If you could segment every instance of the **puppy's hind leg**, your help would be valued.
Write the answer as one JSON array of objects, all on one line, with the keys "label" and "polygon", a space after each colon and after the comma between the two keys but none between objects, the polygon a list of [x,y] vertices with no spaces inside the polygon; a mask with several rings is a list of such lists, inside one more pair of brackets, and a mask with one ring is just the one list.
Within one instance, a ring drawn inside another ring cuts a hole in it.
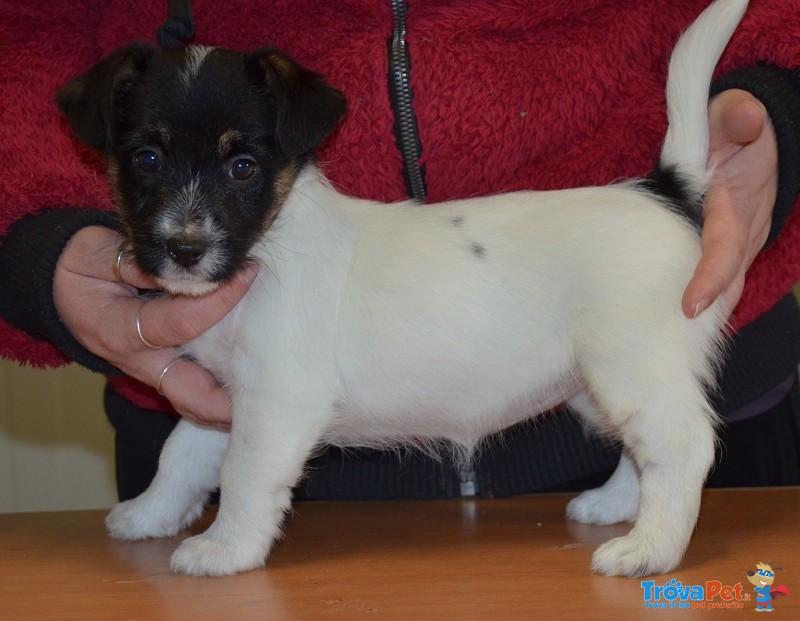
[{"label": "puppy's hind leg", "polygon": [[176,534],[192,523],[200,516],[210,493],[219,486],[219,472],[229,442],[229,433],[214,429],[201,427],[187,421],[180,421],[167,440],[162,451],[156,476],[147,490],[134,499],[117,504],[106,518],[106,525],[109,533],[116,538],[133,540],[154,537],[168,537]]},{"label": "puppy's hind leg", "polygon": [[630,532],[599,547],[593,555],[593,568],[601,574],[639,576],[670,571],[678,565],[687,547],[698,516],[702,487],[714,457],[713,415],[708,405],[702,385],[681,356],[660,356],[651,349],[649,362],[627,350],[628,358],[598,360],[584,368],[592,394],[601,410],[607,413],[610,426],[622,440],[640,475],[640,493],[638,519]]}]

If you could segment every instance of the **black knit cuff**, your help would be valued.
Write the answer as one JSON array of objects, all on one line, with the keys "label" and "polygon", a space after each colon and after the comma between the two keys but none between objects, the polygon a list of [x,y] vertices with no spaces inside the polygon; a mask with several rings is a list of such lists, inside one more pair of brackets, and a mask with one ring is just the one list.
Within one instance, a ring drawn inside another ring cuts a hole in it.
[{"label": "black knit cuff", "polygon": [[779,157],[779,167],[778,192],[772,218],[772,224],[766,246],[770,245],[781,232],[800,189],[800,72],[763,64],[755,67],[737,69],[723,76],[712,85],[711,96],[715,95],[725,90],[736,88],[748,91],[764,104],[771,118],[777,137]]},{"label": "black knit cuff", "polygon": [[80,344],[65,327],[58,314],[53,298],[53,279],[57,262],[64,248],[74,233],[87,226],[98,225],[115,230],[119,230],[119,221],[115,214],[96,210],[66,208],[44,212],[35,216],[26,216],[14,223],[0,241],[0,314],[6,321],[37,339],[51,342],[72,360],[92,370],[107,374],[120,375],[119,371],[107,362],[91,353]]}]

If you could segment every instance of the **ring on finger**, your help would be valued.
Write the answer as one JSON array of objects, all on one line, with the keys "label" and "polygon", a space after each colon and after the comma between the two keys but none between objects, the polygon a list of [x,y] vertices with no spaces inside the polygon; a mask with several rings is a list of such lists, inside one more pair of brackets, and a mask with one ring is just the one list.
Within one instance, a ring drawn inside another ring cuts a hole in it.
[{"label": "ring on finger", "polygon": [[136,313],[135,322],[136,331],[139,338],[144,345],[151,349],[156,350],[161,349],[162,346],[155,345],[146,340],[142,333],[141,326],[141,317],[140,317],[142,309],[144,306],[144,304],[139,307]]},{"label": "ring on finger", "polygon": [[121,274],[121,262],[123,255],[125,251],[125,245],[124,243],[119,246],[112,267],[113,273],[117,281],[126,284]]},{"label": "ring on finger", "polygon": [[182,359],[178,357],[168,364],[161,372],[157,380],[155,388],[158,393],[163,396],[162,386],[164,379],[171,367]]}]

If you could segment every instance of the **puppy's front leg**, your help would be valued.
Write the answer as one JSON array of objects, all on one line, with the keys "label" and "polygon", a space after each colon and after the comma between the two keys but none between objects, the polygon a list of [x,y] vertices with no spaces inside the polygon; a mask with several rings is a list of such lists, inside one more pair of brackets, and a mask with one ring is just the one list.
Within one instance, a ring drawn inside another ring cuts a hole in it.
[{"label": "puppy's front leg", "polygon": [[276,400],[274,395],[250,396],[245,407],[235,405],[231,442],[221,471],[221,501],[217,518],[205,533],[185,540],[173,554],[171,565],[174,571],[194,575],[221,576],[262,567],[273,542],[279,534],[283,515],[290,508],[291,490],[301,476],[304,463],[320,436],[324,415],[314,406],[291,404]]},{"label": "puppy's front leg", "polygon": [[226,432],[197,425],[182,419],[167,439],[162,451],[156,476],[148,489],[136,498],[117,504],[106,518],[107,529],[113,537],[129,540],[173,536],[196,520],[202,512],[210,492],[218,487],[220,469],[230,436]]}]

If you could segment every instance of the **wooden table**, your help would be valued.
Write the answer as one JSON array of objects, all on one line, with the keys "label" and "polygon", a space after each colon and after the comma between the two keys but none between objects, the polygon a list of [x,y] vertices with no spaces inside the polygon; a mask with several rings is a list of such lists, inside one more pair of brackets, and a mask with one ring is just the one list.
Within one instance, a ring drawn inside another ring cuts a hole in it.
[{"label": "wooden table", "polygon": [[[570,495],[549,495],[500,500],[350,503],[298,503],[266,569],[226,578],[193,578],[175,575],[168,570],[169,557],[179,539],[126,543],[107,538],[99,511],[0,515],[0,619],[108,621],[143,619],[239,621],[310,619],[545,619],[618,620],[641,619],[737,619],[755,617],[755,601],[702,600],[703,609],[647,609],[641,580],[598,576],[589,571],[590,554],[597,545],[628,530],[628,525],[588,526],[566,521],[562,514]],[[745,574],[760,561],[781,565],[775,584],[787,584],[793,595],[777,600],[771,619],[800,619],[800,487],[753,490],[706,491],[697,530],[683,564],[672,573],[652,578],[658,587],[675,579],[685,586],[740,586],[743,599],[754,595]],[[193,531],[207,526],[213,512]],[[711,604],[730,604],[727,608],[711,608]]]}]

